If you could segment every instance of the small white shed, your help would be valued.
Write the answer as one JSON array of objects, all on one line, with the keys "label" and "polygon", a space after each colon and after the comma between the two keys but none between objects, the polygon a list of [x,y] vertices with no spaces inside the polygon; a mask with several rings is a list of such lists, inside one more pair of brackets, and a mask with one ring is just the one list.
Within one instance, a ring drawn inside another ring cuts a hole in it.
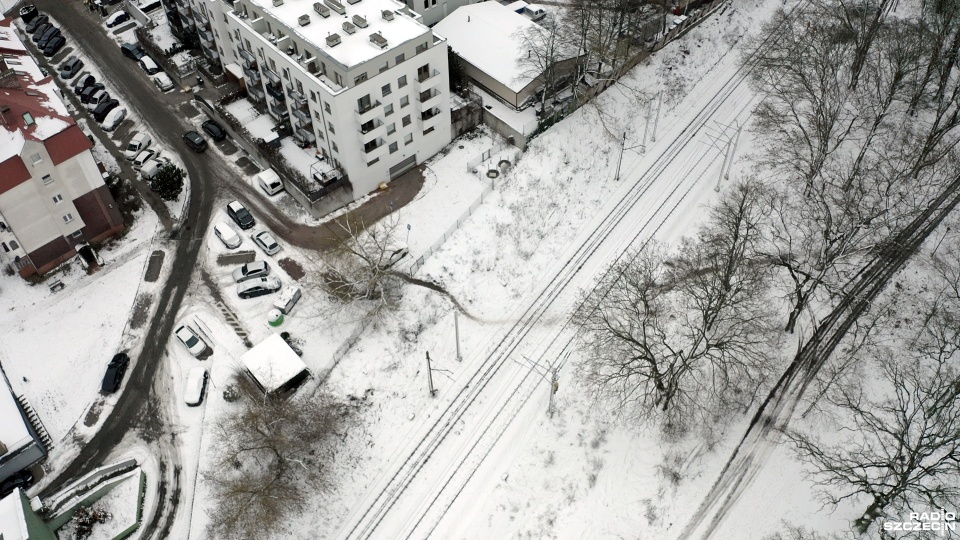
[{"label": "small white shed", "polygon": [[306,365],[280,335],[274,334],[251,349],[241,357],[241,362],[253,380],[264,393],[271,393],[282,390],[295,388],[299,384],[309,375]]}]

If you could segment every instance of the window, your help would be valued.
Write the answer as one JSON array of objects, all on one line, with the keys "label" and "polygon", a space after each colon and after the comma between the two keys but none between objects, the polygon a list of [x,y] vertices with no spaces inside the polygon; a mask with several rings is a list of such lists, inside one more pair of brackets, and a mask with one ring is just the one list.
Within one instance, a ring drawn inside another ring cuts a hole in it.
[{"label": "window", "polygon": [[329,104],[329,103],[324,102],[324,109],[326,113],[330,114],[331,112],[331,108]]},{"label": "window", "polygon": [[319,112],[317,111],[313,111],[313,114],[316,120],[321,120],[321,117]]},{"label": "window", "polygon": [[328,128],[330,133],[335,134],[335,131],[334,126],[332,123],[328,122]]},{"label": "window", "polygon": [[411,124],[411,119],[410,115],[407,115],[403,117],[402,121],[402,125],[405,127]]},{"label": "window", "polygon": [[311,100],[316,103],[317,101],[316,94],[313,90],[309,91],[310,97]]},{"label": "window", "polygon": [[390,83],[382,86],[381,90],[382,92],[382,96],[386,97],[387,96],[392,93],[391,87]]},{"label": "window", "polygon": [[369,95],[365,95],[357,100],[358,106],[358,110],[361,114],[365,112],[371,108],[371,99]]},{"label": "window", "polygon": [[343,83],[341,75],[335,71],[334,75],[335,83],[338,86],[343,86]]},{"label": "window", "polygon": [[31,161],[34,166],[37,165],[43,161],[43,159],[39,153],[36,153],[31,155]]},{"label": "window", "polygon": [[69,223],[73,221],[74,217],[71,213],[67,213],[67,214],[63,216],[63,219],[64,223]]},{"label": "window", "polygon": [[270,59],[269,60],[269,64],[272,71],[276,72],[276,66],[275,62],[272,58]]},{"label": "window", "polygon": [[63,200],[63,198],[61,194],[56,194],[52,199],[54,203],[58,204],[62,202]]},{"label": "window", "polygon": [[397,151],[398,149],[398,143],[396,142],[391,142],[389,146],[389,151],[391,154]]},{"label": "window", "polygon": [[428,9],[429,7],[429,0],[424,0],[424,9]]},{"label": "window", "polygon": [[24,112],[22,116],[26,125],[29,126],[33,124],[34,120],[32,116],[29,112]]},{"label": "window", "polygon": [[400,101],[400,104],[401,108],[405,107],[410,104],[409,103],[409,96],[403,96]]},{"label": "window", "polygon": [[422,82],[430,77],[430,71],[429,64],[426,64],[418,68],[417,73],[418,81]]},{"label": "window", "polygon": [[338,152],[338,149],[336,143],[331,141],[331,147],[334,152]]},{"label": "window", "polygon": [[49,185],[53,183],[54,179],[49,175],[44,175],[42,178],[44,185]]},{"label": "window", "polygon": [[302,94],[303,94],[303,89],[301,81],[297,80],[295,80],[296,87],[298,92]]},{"label": "window", "polygon": [[13,250],[19,249],[19,247],[20,247],[16,241],[11,240],[10,243],[10,248]]},{"label": "window", "polygon": [[365,72],[355,77],[354,82],[356,84],[360,84],[365,81],[367,80],[367,76],[366,72]]},{"label": "window", "polygon": [[285,80],[289,80],[290,79],[289,70],[286,68],[282,68],[282,75]]},{"label": "window", "polygon": [[413,136],[412,134],[408,134],[404,137],[404,141],[405,145],[408,145],[412,143],[413,141]]},{"label": "window", "polygon": [[324,140],[325,138],[322,131],[318,131],[317,134],[319,140]]},{"label": "window", "polygon": [[389,67],[389,63],[387,62],[385,62],[379,69],[379,73],[382,73],[386,71]]},{"label": "window", "polygon": [[82,235],[83,233],[81,228],[80,230],[78,230],[71,235],[74,238],[80,238]]},{"label": "window", "polygon": [[398,64],[402,63],[405,59],[405,55],[403,54],[398,54],[395,59],[395,63]]},{"label": "window", "polygon": [[387,129],[387,133],[388,135],[392,134],[396,131],[395,124],[396,123],[392,123],[388,125]]},{"label": "window", "polygon": [[379,158],[377,158],[371,161],[372,162],[367,163],[367,166],[370,167],[379,162]]},{"label": "window", "polygon": [[407,77],[404,75],[398,79],[398,88],[402,88],[406,86],[407,84]]},{"label": "window", "polygon": [[417,45],[416,48],[416,54],[419,54],[423,52],[427,49],[427,44],[425,41],[425,43]]},{"label": "window", "polygon": [[392,104],[388,104],[384,106],[384,110],[385,116],[388,116],[393,114],[394,110],[394,108]]},{"label": "window", "polygon": [[429,128],[423,132],[423,135],[427,135],[433,132],[435,128],[433,127],[431,127]]}]

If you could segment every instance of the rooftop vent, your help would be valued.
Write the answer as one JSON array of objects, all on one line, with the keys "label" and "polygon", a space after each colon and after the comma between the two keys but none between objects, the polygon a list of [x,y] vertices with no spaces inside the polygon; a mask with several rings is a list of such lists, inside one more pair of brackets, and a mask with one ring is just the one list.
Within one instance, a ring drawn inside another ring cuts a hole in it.
[{"label": "rooftop vent", "polygon": [[379,33],[372,33],[369,37],[370,41],[379,48],[383,49],[387,47],[387,40]]},{"label": "rooftop vent", "polygon": [[283,5],[284,1],[285,0],[273,0],[273,6],[275,7]]},{"label": "rooftop vent", "polygon": [[324,3],[331,9],[341,15],[345,15],[345,9],[343,5],[337,0],[324,0]]},{"label": "rooftop vent", "polygon": [[352,19],[354,25],[360,28],[364,28],[368,27],[368,22],[363,16],[359,15],[354,15]]},{"label": "rooftop vent", "polygon": [[298,18],[298,23],[301,27],[309,25],[311,21],[310,17],[308,14],[304,14]]},{"label": "rooftop vent", "polygon": [[393,20],[394,16],[393,12],[389,10],[383,10],[382,13],[382,18],[385,20],[389,21]]},{"label": "rooftop vent", "polygon": [[351,22],[345,21],[344,21],[342,25],[343,30],[347,33],[351,34],[355,33],[356,29],[356,28]]},{"label": "rooftop vent", "polygon": [[325,18],[329,17],[330,13],[330,9],[326,6],[318,2],[314,2],[313,7],[316,13]]},{"label": "rooftop vent", "polygon": [[326,37],[326,42],[329,47],[334,47],[341,43],[341,38],[338,33],[334,33]]},{"label": "rooftop vent", "polygon": [[351,5],[354,4],[358,3],[362,0],[347,0]]}]

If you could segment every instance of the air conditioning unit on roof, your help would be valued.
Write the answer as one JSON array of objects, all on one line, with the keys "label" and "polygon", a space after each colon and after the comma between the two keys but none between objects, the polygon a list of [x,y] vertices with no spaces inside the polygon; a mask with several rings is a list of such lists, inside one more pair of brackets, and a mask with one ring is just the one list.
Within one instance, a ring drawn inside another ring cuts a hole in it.
[{"label": "air conditioning unit on roof", "polygon": [[364,28],[368,27],[367,20],[362,16],[358,15],[354,15],[352,18],[353,24],[360,28]]},{"label": "air conditioning unit on roof", "polygon": [[302,27],[310,24],[311,20],[309,15],[308,14],[304,14],[298,18],[298,24]]},{"label": "air conditioning unit on roof", "polygon": [[382,17],[383,19],[388,21],[392,21],[394,17],[394,13],[392,11],[388,10],[383,10],[382,13]]},{"label": "air conditioning unit on roof", "polygon": [[320,15],[325,18],[330,17],[330,8],[316,1],[313,5],[314,10]]},{"label": "air conditioning unit on roof", "polygon": [[351,22],[345,21],[342,23],[342,27],[345,32],[349,34],[352,34],[356,32],[356,28]]},{"label": "air conditioning unit on roof", "polygon": [[324,0],[324,3],[331,9],[341,15],[345,15],[345,9],[343,5],[337,0]]},{"label": "air conditioning unit on roof", "polygon": [[340,34],[334,33],[327,36],[326,42],[329,47],[334,47],[341,43],[341,39]]}]

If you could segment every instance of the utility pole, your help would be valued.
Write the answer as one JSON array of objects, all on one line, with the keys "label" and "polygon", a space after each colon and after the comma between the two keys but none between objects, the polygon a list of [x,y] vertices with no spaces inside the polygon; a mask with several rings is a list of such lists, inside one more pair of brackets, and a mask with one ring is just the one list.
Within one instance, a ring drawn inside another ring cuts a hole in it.
[{"label": "utility pole", "polygon": [[620,172],[625,145],[626,136],[626,132],[624,132],[621,142],[619,158],[615,177],[615,181],[618,181],[620,177]]},{"label": "utility pole", "polygon": [[436,391],[434,387],[432,376],[432,370],[429,352],[427,352],[426,357],[428,372],[428,380],[430,396],[435,398],[436,394]]},{"label": "utility pole", "polygon": [[725,151],[724,161],[722,165],[715,192],[719,192],[720,188],[721,180],[729,180],[729,171],[732,166],[733,159],[742,129],[742,126],[738,126],[735,138],[727,141],[727,145]]},{"label": "utility pole", "polygon": [[662,104],[662,89],[658,94],[658,104],[654,121],[653,130],[651,138],[651,142],[656,142],[656,134],[660,112]]},{"label": "utility pole", "polygon": [[551,419],[555,411],[555,404],[554,397],[558,390],[559,386],[558,375],[559,367],[555,366],[552,370],[551,375],[551,391],[549,401],[548,411],[548,415]]},{"label": "utility pole", "polygon": [[643,137],[641,142],[640,149],[641,153],[644,153],[647,139],[647,135],[648,131],[652,108],[652,100],[648,100],[648,104],[645,116],[645,123]]},{"label": "utility pole", "polygon": [[460,349],[459,329],[458,318],[459,311],[454,311],[455,327],[456,352],[456,359],[458,362],[462,362],[462,357]]}]

